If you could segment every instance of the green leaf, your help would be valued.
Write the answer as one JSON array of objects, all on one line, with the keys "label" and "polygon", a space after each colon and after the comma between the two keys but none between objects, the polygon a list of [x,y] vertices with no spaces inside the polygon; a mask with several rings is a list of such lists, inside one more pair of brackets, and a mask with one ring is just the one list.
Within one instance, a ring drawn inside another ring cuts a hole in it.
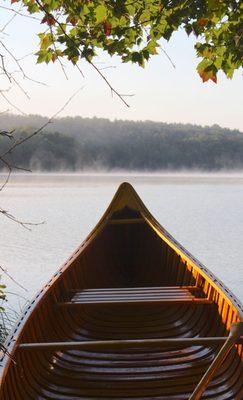
[{"label": "green leaf", "polygon": [[132,62],[137,63],[141,66],[144,67],[144,58],[142,53],[137,52],[133,52],[131,57],[132,61]]},{"label": "green leaf", "polygon": [[40,46],[42,50],[44,50],[48,48],[52,43],[53,39],[51,34],[49,33],[42,35],[41,38]]},{"label": "green leaf", "polygon": [[107,15],[107,8],[103,5],[99,5],[97,8],[96,6],[95,13],[97,23],[103,22],[106,19]]},{"label": "green leaf", "polygon": [[38,56],[37,60],[37,64],[41,63],[45,61],[45,55],[46,57],[45,51],[40,51],[36,53]]},{"label": "green leaf", "polygon": [[130,16],[134,16],[136,12],[136,10],[135,6],[131,4],[131,1],[130,4],[126,6],[127,11]]},{"label": "green leaf", "polygon": [[148,49],[149,54],[153,55],[158,54],[157,49],[158,46],[159,48],[159,44],[154,40],[150,40],[145,48],[147,51]]}]

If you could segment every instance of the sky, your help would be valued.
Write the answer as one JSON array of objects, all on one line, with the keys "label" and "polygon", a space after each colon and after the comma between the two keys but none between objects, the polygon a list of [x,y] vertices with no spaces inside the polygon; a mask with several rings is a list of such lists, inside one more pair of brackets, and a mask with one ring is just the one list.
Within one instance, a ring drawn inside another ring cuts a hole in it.
[{"label": "sky", "polygon": [[[171,63],[162,51],[149,62],[145,69],[131,64],[122,64],[118,58],[110,58],[102,52],[96,61],[99,68],[107,68],[102,71],[114,87],[121,93],[132,95],[126,99],[131,107],[125,107],[117,97],[112,97],[109,89],[105,83],[93,69],[83,61],[80,65],[84,76],[70,64],[65,61],[65,68],[68,79],[66,79],[58,63],[46,65],[36,64],[36,57],[31,55],[20,61],[26,75],[32,79],[44,82],[46,86],[35,83],[27,79],[22,79],[19,73],[15,75],[30,98],[29,100],[18,87],[13,87],[9,91],[10,84],[7,78],[0,74],[1,89],[8,90],[5,94],[14,106],[7,104],[5,99],[0,96],[0,112],[7,110],[15,113],[38,114],[50,117],[57,112],[74,93],[80,88],[79,92],[58,116],[65,116],[98,117],[112,119],[147,120],[208,125],[217,124],[224,127],[243,130],[243,102],[242,71],[237,71],[232,80],[228,80],[221,72],[218,76],[218,84],[211,82],[203,83],[196,71],[196,66],[199,61],[195,54],[193,38],[189,38],[182,30],[174,34],[170,43],[162,42],[162,47],[169,55],[176,67],[172,67]],[[45,29],[37,21],[17,15],[7,27],[4,33],[0,33],[0,54],[4,54],[4,49],[1,44],[2,41],[14,55],[17,59],[38,50],[38,40],[37,33]],[[12,14],[8,11],[1,10],[1,5],[8,6],[8,1],[0,0],[0,31]],[[11,60],[7,66],[13,71],[17,68]]]}]

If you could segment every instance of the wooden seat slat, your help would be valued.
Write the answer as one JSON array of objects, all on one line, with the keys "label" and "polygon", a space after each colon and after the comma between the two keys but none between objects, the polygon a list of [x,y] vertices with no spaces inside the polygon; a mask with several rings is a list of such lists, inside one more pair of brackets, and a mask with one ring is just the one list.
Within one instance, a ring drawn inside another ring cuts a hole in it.
[{"label": "wooden seat slat", "polygon": [[122,299],[116,300],[118,299],[108,300],[98,300],[100,299],[89,300],[69,301],[57,303],[57,305],[62,307],[73,306],[78,306],[86,304],[97,304],[95,305],[104,304],[126,304],[130,303],[143,304],[153,303],[151,304],[157,303],[163,305],[170,305],[191,304],[189,305],[198,304],[210,304],[214,303],[210,300],[202,298],[196,298],[174,299],[176,298],[169,299],[165,299],[155,298],[147,299],[143,298],[145,299]]},{"label": "wooden seat slat", "polygon": [[79,305],[86,304],[116,304],[139,303],[143,304],[148,303],[155,303],[176,304],[185,303],[208,304],[212,303],[208,299],[195,297],[187,287],[177,287],[168,288],[170,287],[142,288],[137,287],[135,288],[125,288],[93,289],[88,289],[72,291],[70,298],[62,303],[59,303],[60,306]]},{"label": "wooden seat slat", "polygon": [[86,292],[80,291],[78,292],[74,292],[73,291],[72,296],[80,296],[84,297],[92,296],[101,297],[106,296],[104,297],[125,296],[167,296],[165,297],[170,296],[174,297],[181,296],[193,296],[192,292],[186,291],[177,291],[179,292],[171,291],[173,292],[165,291],[150,291],[136,291],[134,292],[130,291],[126,291],[120,292],[122,291],[116,292]]},{"label": "wooden seat slat", "polygon": [[177,298],[169,296],[125,296],[107,297],[103,296],[98,298],[96,296],[90,297],[75,297],[74,295],[70,301],[74,302],[95,301],[93,302],[108,301],[133,301],[139,300],[144,301],[148,300],[152,301],[153,300],[157,301],[182,300],[193,300],[196,298],[192,296],[178,296]]},{"label": "wooden seat slat", "polygon": [[164,291],[158,292],[160,291],[152,292],[138,291],[133,293],[131,290],[131,292],[127,291],[121,292],[106,292],[108,293],[102,292],[97,292],[99,293],[93,292],[84,292],[80,291],[73,294],[73,296],[80,297],[99,297],[97,298],[106,297],[114,297],[119,296],[123,297],[130,296],[134,297],[141,296],[160,296],[169,297],[186,296],[195,297],[191,292],[187,291],[170,292],[162,292]]},{"label": "wooden seat slat", "polygon": [[118,297],[119,296],[113,297],[100,297],[98,298],[94,296],[95,297],[74,297],[70,300],[73,302],[87,302],[92,301],[90,302],[95,302],[108,301],[106,302],[113,301],[141,301],[139,300],[144,301],[150,300],[151,301],[155,300],[155,301],[184,300],[191,300],[195,299],[194,297],[186,296],[180,296],[175,299],[174,297],[167,297],[147,296],[138,296],[134,297],[130,296],[126,296]]},{"label": "wooden seat slat", "polygon": [[200,288],[196,286],[170,286],[158,287],[150,286],[152,287],[146,286],[148,287],[129,287],[123,288],[119,287],[111,288],[99,288],[79,289],[71,289],[70,292],[93,292],[97,293],[104,292],[117,292],[124,291],[135,292],[143,290],[144,291],[170,291],[168,292],[174,291],[178,292],[180,290],[200,290]]}]

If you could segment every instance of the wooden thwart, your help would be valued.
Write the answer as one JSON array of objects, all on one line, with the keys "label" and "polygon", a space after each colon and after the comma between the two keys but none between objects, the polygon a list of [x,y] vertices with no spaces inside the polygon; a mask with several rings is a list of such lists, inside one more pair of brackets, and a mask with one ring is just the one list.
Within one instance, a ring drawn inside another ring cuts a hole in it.
[{"label": "wooden thwart", "polygon": [[[42,350],[70,350],[74,349],[79,350],[102,350],[138,348],[169,348],[193,346],[204,346],[208,347],[221,345],[225,343],[228,337],[195,337],[193,338],[184,338],[162,339],[149,339],[127,340],[104,340],[100,341],[60,342],[38,343],[23,343],[18,346],[19,350],[29,351]],[[237,344],[243,344],[243,337],[238,339]]]}]

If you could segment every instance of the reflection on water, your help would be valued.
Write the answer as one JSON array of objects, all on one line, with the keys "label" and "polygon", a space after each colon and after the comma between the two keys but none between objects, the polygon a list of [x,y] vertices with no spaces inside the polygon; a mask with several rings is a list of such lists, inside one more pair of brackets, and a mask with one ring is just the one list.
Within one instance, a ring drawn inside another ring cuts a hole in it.
[{"label": "reflection on water", "polygon": [[[15,175],[8,186],[1,194],[0,205],[21,219],[36,222],[46,221],[43,225],[34,226],[30,232],[4,217],[0,216],[0,239],[1,247],[0,264],[7,269],[12,276],[29,290],[27,294],[7,279],[8,290],[21,293],[30,297],[44,284],[86,236],[96,223],[106,208],[119,184],[123,181],[130,181],[152,213],[169,232],[218,276],[243,302],[243,248],[242,244],[243,232],[243,174],[234,175],[176,174],[148,174],[144,175],[128,174],[47,174]],[[13,305],[17,307],[16,300],[11,299]]]}]

